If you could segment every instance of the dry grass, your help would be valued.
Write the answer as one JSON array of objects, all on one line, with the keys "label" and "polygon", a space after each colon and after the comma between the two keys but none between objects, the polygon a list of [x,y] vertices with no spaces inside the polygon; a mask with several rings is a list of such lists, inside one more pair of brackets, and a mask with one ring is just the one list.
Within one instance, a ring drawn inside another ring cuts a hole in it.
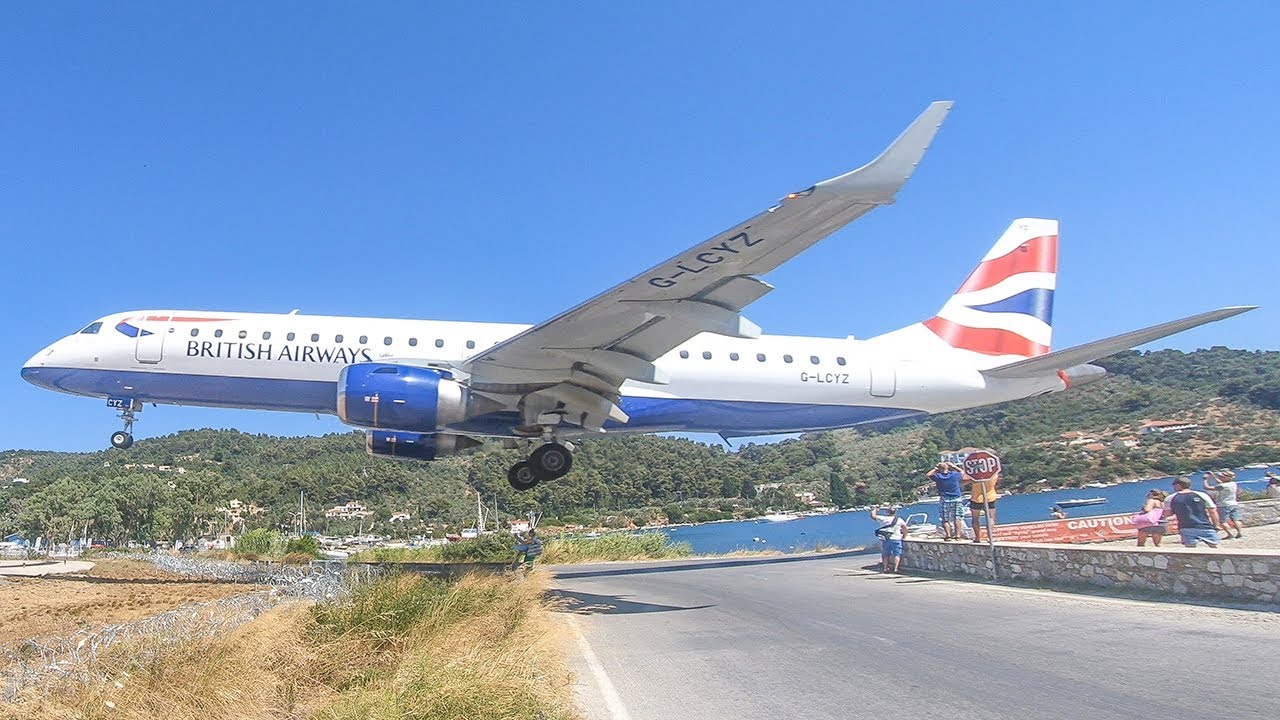
[{"label": "dry grass", "polygon": [[543,599],[549,578],[537,571],[524,579],[473,575],[451,585],[414,576],[393,576],[358,589],[350,602],[307,609],[296,604],[273,611],[223,637],[168,649],[151,662],[129,666],[129,649],[121,649],[117,682],[91,687],[69,685],[41,695],[31,693],[25,702],[0,708],[0,718],[171,720],[272,720],[311,718],[338,720],[374,718],[419,719],[576,719],[569,674],[562,655],[565,628],[552,618]]},{"label": "dry grass", "polygon": [[253,591],[257,586],[242,584],[196,581],[162,571],[150,563],[121,559],[95,561],[95,566],[85,575],[54,575],[42,578],[7,578],[0,593],[0,646],[11,647],[18,641],[29,638],[65,637],[77,631],[149,617],[186,603],[203,602]]}]

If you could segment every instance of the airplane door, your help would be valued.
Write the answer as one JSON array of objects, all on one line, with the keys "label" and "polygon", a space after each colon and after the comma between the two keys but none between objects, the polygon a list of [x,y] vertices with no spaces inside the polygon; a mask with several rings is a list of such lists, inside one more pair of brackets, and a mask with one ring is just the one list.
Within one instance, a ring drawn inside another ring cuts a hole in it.
[{"label": "airplane door", "polygon": [[141,330],[137,336],[136,345],[136,358],[139,363],[150,364],[155,364],[161,361],[163,354],[163,346],[167,335],[173,331],[173,327],[161,326],[153,326],[155,330]]},{"label": "airplane door", "polygon": [[882,397],[886,398],[894,396],[896,392],[896,366],[891,363],[874,362],[871,366],[871,373],[870,394],[875,397]]}]

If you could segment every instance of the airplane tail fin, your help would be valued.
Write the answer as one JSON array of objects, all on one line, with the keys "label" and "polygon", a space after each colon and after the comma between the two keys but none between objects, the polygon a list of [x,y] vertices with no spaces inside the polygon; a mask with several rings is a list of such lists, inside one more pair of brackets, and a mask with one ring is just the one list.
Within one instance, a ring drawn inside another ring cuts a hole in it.
[{"label": "airplane tail fin", "polygon": [[1050,353],[1052,333],[1052,310],[1057,268],[1058,220],[1024,218],[1014,220],[938,313],[928,320],[870,339],[870,343],[913,351],[954,351],[964,354],[978,368],[992,368]]}]

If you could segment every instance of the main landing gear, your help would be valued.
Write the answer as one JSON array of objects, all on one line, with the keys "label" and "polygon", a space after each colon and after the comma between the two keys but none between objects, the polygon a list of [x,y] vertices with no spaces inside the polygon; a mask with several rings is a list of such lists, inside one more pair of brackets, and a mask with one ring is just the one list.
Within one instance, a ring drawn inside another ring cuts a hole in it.
[{"label": "main landing gear", "polygon": [[142,407],[141,402],[130,401],[125,404],[113,403],[109,400],[109,406],[121,408],[121,418],[124,422],[124,429],[113,433],[110,438],[110,442],[113,447],[120,449],[128,449],[133,445],[134,441],[131,430],[136,418],[136,412],[140,411]]},{"label": "main landing gear", "polygon": [[531,453],[528,460],[515,463],[508,471],[508,481],[512,488],[518,491],[530,490],[543,480],[553,480],[565,476],[572,467],[572,448],[552,440],[540,446]]}]

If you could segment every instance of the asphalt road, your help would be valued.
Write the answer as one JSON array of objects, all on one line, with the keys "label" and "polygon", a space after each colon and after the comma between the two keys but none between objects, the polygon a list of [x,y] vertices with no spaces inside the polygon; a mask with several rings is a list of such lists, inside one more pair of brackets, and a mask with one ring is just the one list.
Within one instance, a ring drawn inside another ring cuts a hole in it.
[{"label": "asphalt road", "polygon": [[1276,717],[1280,710],[1280,613],[1103,598],[944,580],[882,575],[869,570],[877,556],[842,554],[813,557],[661,564],[613,564],[554,568],[556,593],[565,601],[566,619],[575,634],[579,702],[589,720],[792,718],[873,718],[961,720],[965,718],[1151,718]]}]

